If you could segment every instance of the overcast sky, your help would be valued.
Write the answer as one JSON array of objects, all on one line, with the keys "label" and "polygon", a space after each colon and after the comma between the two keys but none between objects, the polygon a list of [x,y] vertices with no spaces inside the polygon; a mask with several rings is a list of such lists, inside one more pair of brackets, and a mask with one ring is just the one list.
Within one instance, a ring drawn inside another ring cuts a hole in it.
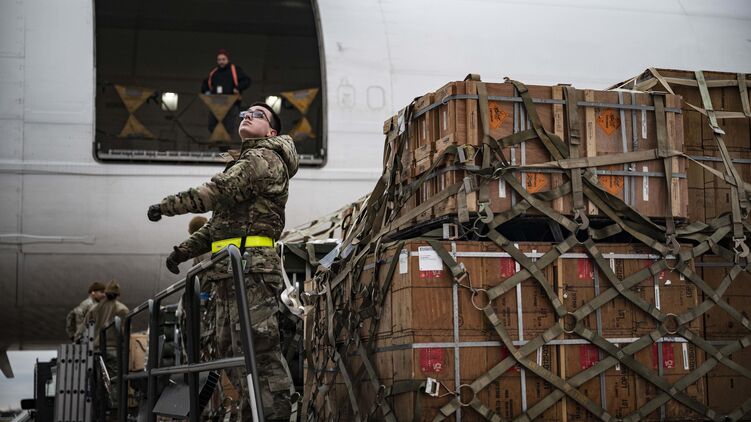
[{"label": "overcast sky", "polygon": [[57,352],[53,350],[46,351],[8,351],[8,356],[15,375],[14,379],[8,379],[0,373],[0,409],[7,409],[11,408],[16,409],[20,408],[20,400],[26,398],[33,398],[33,390],[34,368],[36,360],[47,361],[55,357]]}]

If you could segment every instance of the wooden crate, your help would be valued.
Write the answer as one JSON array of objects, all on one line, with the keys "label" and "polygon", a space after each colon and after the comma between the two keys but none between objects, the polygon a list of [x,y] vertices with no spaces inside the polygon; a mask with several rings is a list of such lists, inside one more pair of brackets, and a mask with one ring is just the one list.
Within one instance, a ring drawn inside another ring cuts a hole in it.
[{"label": "wooden crate", "polygon": [[[616,92],[585,90],[576,90],[577,102],[591,105],[577,107],[581,143],[578,149],[579,157],[611,156],[623,153],[657,148],[657,140],[655,116],[653,110],[634,111],[630,107],[654,107],[654,97],[643,94],[626,95]],[[604,190],[634,208],[644,216],[660,218],[666,216],[667,192],[662,159],[642,162],[590,168],[598,173],[598,182]],[[501,138],[532,127],[518,102],[489,101],[490,115],[498,116],[490,123],[491,137]],[[512,165],[522,166],[554,161],[548,151],[537,138],[503,150],[507,160]],[[673,175],[670,179],[672,194],[672,208],[669,213],[678,218],[686,217],[688,198],[686,174],[686,159],[672,158]],[[529,193],[536,194],[559,186],[569,179],[559,172],[539,172],[526,170],[515,173],[515,178]],[[565,140],[567,136],[565,120],[566,105],[558,103],[537,103],[535,107],[543,127]],[[491,204],[494,212],[503,212],[522,199],[504,180],[490,181]],[[682,150],[682,126],[680,113],[667,112],[667,138],[671,149]],[[543,101],[563,101],[563,86],[528,86],[529,93],[535,99]],[[488,84],[488,96],[511,97],[515,95],[512,84]],[[572,206],[571,194],[546,203],[553,209],[564,214],[571,214]],[[680,97],[666,96],[664,105],[672,111],[680,108]],[[602,215],[590,202],[586,207],[588,215]]]},{"label": "wooden crate", "polygon": [[[685,150],[687,154],[724,173],[724,167],[721,162],[706,160],[719,157],[717,140],[707,117],[691,106],[705,108],[696,79],[695,72],[686,70],[664,69],[648,69],[638,76],[615,86],[644,91],[671,91],[683,97],[683,126]],[[691,221],[710,221],[722,213],[730,210],[729,186],[723,181],[716,181],[714,176],[695,163],[689,161],[688,168],[689,197],[693,199],[688,203],[688,216]],[[748,91],[742,94],[738,82],[740,75],[726,72],[706,71],[704,75],[713,109],[718,112],[744,113],[742,96],[749,97]],[[724,130],[723,140],[733,159],[741,162],[734,164],[744,181],[749,181],[749,165],[743,161],[747,160],[751,151],[751,118],[736,118],[718,119],[718,124]],[[745,75],[747,86],[751,86],[751,76]],[[665,84],[659,80],[658,76],[662,77]]]},{"label": "wooden crate", "polygon": [[[657,149],[657,139],[654,94],[583,90],[575,90],[580,138],[578,157],[612,156],[623,153]],[[443,162],[435,163],[448,146],[478,145],[481,141],[481,123],[478,119],[477,81],[451,82],[433,93],[417,100],[423,109],[429,108],[427,100],[433,101],[433,109],[413,122],[415,137],[437,133],[434,143],[417,146],[414,176],[418,177],[434,165],[436,173],[446,168],[481,164],[481,155],[472,153],[462,164],[454,154],[443,157]],[[598,184],[608,193],[629,205],[645,216],[655,218],[673,217],[685,219],[688,215],[688,189],[686,159],[674,156],[671,160],[673,174],[666,182],[663,159],[590,168],[597,173]],[[498,139],[529,129],[531,124],[512,83],[485,83],[488,94],[488,126],[491,136]],[[535,101],[535,110],[543,127],[566,141],[568,134],[563,86],[528,86],[528,91]],[[512,171],[513,177],[529,194],[538,194],[560,186],[569,179],[562,170],[521,168]],[[526,166],[553,161],[553,157],[541,141],[535,138],[503,149],[504,156],[511,166]],[[683,150],[683,127],[680,96],[666,95],[664,99],[666,110],[666,136],[670,150]],[[493,213],[504,212],[523,199],[505,180],[477,178],[477,184],[487,183]],[[545,203],[557,212],[567,215],[573,215],[571,194]],[[457,214],[456,198],[434,207],[434,217]],[[442,171],[437,186],[449,186],[448,182],[464,179],[465,174]],[[473,194],[468,200],[469,212],[478,211],[477,196]],[[605,216],[589,201],[585,205],[587,214]],[[667,200],[667,181],[671,187],[671,201]],[[540,215],[536,209],[529,209],[527,214]],[[469,95],[470,100],[456,96]]]},{"label": "wooden crate", "polygon": [[[717,145],[708,118],[689,105],[705,109],[696,80],[694,71],[669,69],[648,69],[638,76],[614,86],[643,91],[657,91],[668,92],[669,90],[656,76],[660,75],[674,93],[683,97],[684,101],[683,110],[683,122],[686,147],[717,151]],[[738,82],[739,75],[735,73],[711,71],[704,71],[704,76],[707,83],[713,109],[719,112],[727,112],[744,113],[741,95],[749,96],[748,91],[743,95],[739,89]],[[721,119],[717,121],[725,132],[724,141],[728,149],[732,151],[751,151],[751,118],[739,118]],[[751,75],[744,74],[747,86],[751,86]]]},{"label": "wooden crate", "polygon": [[[722,214],[731,212],[731,191],[730,186],[725,180],[714,175],[695,163],[689,163],[688,182],[689,196],[693,199],[689,203],[688,213],[690,221],[704,221],[708,222],[718,217]],[[705,149],[691,148],[686,150],[686,154],[724,174],[725,170],[718,151]],[[733,151],[731,153],[734,165],[740,177],[745,181],[751,181],[751,151]]]},{"label": "wooden crate", "polygon": [[[434,378],[453,391],[458,384],[470,384],[506,358],[510,352],[498,344],[499,336],[475,302],[469,289],[455,286],[452,275],[425,241],[406,241],[402,251],[397,255],[393,247],[386,249],[379,258],[369,257],[359,279],[365,285],[375,282],[384,287],[388,268],[395,259],[396,270],[386,295],[378,329],[371,332],[370,321],[360,326],[360,337],[374,341],[374,352],[370,358],[379,379],[377,384],[387,386]],[[527,279],[493,300],[492,307],[510,338],[519,344],[533,339],[560,322],[545,291],[537,280]],[[573,311],[612,286],[578,246],[539,270],[549,287],[568,310]],[[625,364],[619,364],[580,385],[578,390],[616,417],[627,417],[661,392]],[[555,387],[529,370],[516,365],[477,393],[477,399],[504,419],[514,419],[556,391]],[[443,242],[445,250],[455,252],[457,262],[463,265],[470,276],[461,282],[486,289],[498,286],[522,268],[493,242]],[[570,343],[578,337],[566,334],[552,340],[528,356],[536,364],[563,379],[568,379],[604,359],[606,354],[587,342]],[[639,318],[650,318],[621,296],[603,306],[584,321],[584,325],[621,347],[655,329],[653,322],[645,323]],[[672,384],[702,365],[706,358],[703,351],[684,341],[667,338],[663,342],[647,347],[634,355],[638,362]],[[645,291],[641,298],[664,311],[679,314],[698,305],[696,288],[669,272],[637,283],[630,291]],[[453,396],[431,397],[422,392],[412,391],[392,397],[390,403],[399,420],[413,420],[417,403],[421,406],[421,420],[430,421]],[[653,259],[646,248],[630,245],[603,245],[598,246],[618,277],[624,278],[640,270]],[[563,397],[540,414],[541,420],[558,421],[596,420],[594,416],[572,399]],[[378,390],[366,375],[354,387],[360,409],[371,409]],[[701,416],[671,399],[664,407],[666,420],[700,420]],[[351,417],[347,389],[339,378],[332,393],[332,403],[340,409],[339,417]],[[516,246],[531,259],[539,260],[556,245],[542,242],[523,242]],[[686,393],[701,403],[707,403],[707,378],[702,377],[685,389]],[[349,374],[363,373],[364,368],[359,356],[350,350],[346,362]],[[739,375],[725,371],[710,379],[711,385],[731,385]],[[462,420],[484,420],[471,408],[463,408]],[[687,324],[697,334],[703,333],[702,318]],[[658,408],[647,420],[659,420],[662,411]],[[464,346],[456,348],[453,344],[457,338]],[[364,301],[354,304],[360,310]]]}]

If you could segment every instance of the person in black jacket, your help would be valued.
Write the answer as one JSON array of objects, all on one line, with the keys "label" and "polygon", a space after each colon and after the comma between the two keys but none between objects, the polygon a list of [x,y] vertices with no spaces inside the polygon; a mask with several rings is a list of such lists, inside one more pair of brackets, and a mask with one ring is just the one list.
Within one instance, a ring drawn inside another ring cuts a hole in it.
[{"label": "person in black jacket", "polygon": [[[207,95],[223,95],[240,94],[250,86],[251,80],[244,72],[241,67],[231,63],[228,52],[224,49],[220,49],[217,54],[217,66],[210,71],[207,78],[203,82],[200,91]],[[237,125],[237,117],[240,111],[240,102],[239,100],[227,114],[223,121],[223,123],[228,132],[233,133]],[[208,129],[212,133],[216,125],[218,120],[210,113]]]}]

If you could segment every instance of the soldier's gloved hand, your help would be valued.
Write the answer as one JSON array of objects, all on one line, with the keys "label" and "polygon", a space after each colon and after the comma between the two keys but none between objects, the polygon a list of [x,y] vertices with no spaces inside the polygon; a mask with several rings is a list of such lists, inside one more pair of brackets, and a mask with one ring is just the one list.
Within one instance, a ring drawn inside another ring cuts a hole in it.
[{"label": "soldier's gloved hand", "polygon": [[151,205],[148,209],[147,215],[149,220],[153,222],[159,221],[162,217],[162,213],[161,208],[159,204],[154,204],[156,205]]},{"label": "soldier's gloved hand", "polygon": [[190,257],[187,251],[185,251],[174,245],[173,251],[168,257],[166,261],[166,266],[170,272],[175,274],[179,274],[179,269],[177,265],[189,259]]}]

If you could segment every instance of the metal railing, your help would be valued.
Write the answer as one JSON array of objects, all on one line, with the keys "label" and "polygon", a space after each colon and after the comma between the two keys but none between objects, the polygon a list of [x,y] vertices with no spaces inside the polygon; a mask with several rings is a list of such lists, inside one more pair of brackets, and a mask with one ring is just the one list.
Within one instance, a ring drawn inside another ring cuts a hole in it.
[{"label": "metal railing", "polygon": [[[167,288],[134,309],[121,320],[117,316],[113,322],[102,328],[100,336],[100,349],[102,356],[106,356],[106,331],[113,327],[116,333],[118,377],[117,381],[119,385],[118,422],[127,422],[127,398],[129,381],[146,378],[148,384],[146,393],[148,412],[147,422],[156,422],[156,415],[154,411],[158,396],[158,377],[176,374],[183,374],[187,377],[189,392],[189,422],[196,422],[200,421],[199,396],[199,372],[238,367],[245,367],[248,386],[248,397],[254,421],[264,422],[261,394],[259,387],[257,367],[243,272],[242,257],[238,247],[230,245],[208,259],[197,264],[190,269],[185,278]],[[205,362],[199,362],[200,294],[200,286],[198,275],[208,270],[226,258],[229,258],[237,303],[244,355],[243,357],[226,358]],[[183,307],[186,313],[187,326],[183,331],[187,336],[187,364],[162,367],[158,344],[162,301],[167,298],[184,290]],[[131,373],[128,366],[131,329],[133,318],[143,312],[148,312],[149,320],[148,357],[145,370]],[[99,406],[107,406],[104,402]]]}]

